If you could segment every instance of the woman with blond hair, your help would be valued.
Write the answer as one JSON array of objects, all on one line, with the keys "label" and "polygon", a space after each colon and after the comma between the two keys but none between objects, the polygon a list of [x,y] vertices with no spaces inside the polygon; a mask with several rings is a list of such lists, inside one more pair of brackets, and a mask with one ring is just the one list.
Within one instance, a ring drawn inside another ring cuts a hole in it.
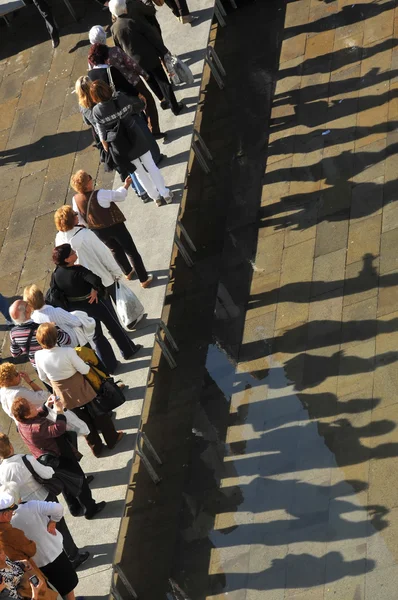
[{"label": "woman with blond hair", "polygon": [[64,409],[70,409],[89,426],[90,432],[86,439],[94,455],[98,457],[102,450],[103,444],[98,432],[100,429],[107,445],[111,450],[117,445],[124,435],[123,431],[116,431],[111,417],[107,414],[99,414],[95,407],[89,405],[97,395],[85,377],[90,370],[90,366],[81,359],[73,348],[62,348],[57,346],[54,336],[56,332],[55,326],[51,323],[46,323],[39,326],[36,335],[39,343],[43,348],[36,353],[37,368],[40,379],[50,382],[54,391],[60,399]]},{"label": "woman with blond hair", "polygon": [[73,208],[79,216],[79,222],[92,230],[102,242],[108,246],[117,262],[123,271],[127,279],[132,279],[135,271],[143,288],[147,288],[153,282],[153,275],[148,274],[141,256],[136,247],[132,237],[125,224],[126,218],[116,203],[123,202],[127,196],[127,191],[131,181],[130,177],[126,178],[125,184],[116,190],[94,189],[94,182],[91,176],[83,170],[79,170],[71,177],[71,187],[77,192],[72,201]]},{"label": "woman with blond hair", "polygon": [[83,346],[91,343],[95,325],[94,319],[91,319],[88,315],[81,312],[81,318],[59,307],[50,306],[45,303],[44,296],[41,290],[34,284],[24,287],[23,298],[33,309],[31,316],[33,322],[39,324],[49,322],[53,323],[67,333],[71,340],[71,347]]},{"label": "woman with blond hair", "polygon": [[172,202],[173,194],[165,185],[164,179],[151,154],[149,143],[141,127],[135,98],[131,98],[120,92],[113,93],[111,87],[102,80],[96,80],[91,84],[90,91],[91,98],[95,105],[92,110],[92,116],[94,120],[96,130],[106,153],[111,151],[114,162],[119,166],[121,171],[135,173],[139,182],[159,208],[163,203],[163,199],[168,205]]}]

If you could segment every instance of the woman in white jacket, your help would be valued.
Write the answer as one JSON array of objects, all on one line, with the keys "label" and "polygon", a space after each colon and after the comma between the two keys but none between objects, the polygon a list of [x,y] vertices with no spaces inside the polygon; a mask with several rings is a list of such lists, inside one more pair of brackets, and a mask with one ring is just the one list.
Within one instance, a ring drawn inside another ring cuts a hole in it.
[{"label": "woman in white jacket", "polygon": [[[36,543],[36,553],[33,558],[36,564],[41,570],[54,588],[58,591],[59,595],[68,600],[75,600],[74,590],[78,583],[78,577],[76,572],[63,549],[63,539],[61,534],[56,528],[56,523],[62,519],[64,511],[62,503],[31,500],[25,503],[19,504],[13,515],[11,522],[12,526],[22,530],[28,539]],[[9,483],[0,487],[0,497],[10,496],[17,505],[20,501],[20,495],[18,487],[15,483]]]},{"label": "woman in white jacket", "polygon": [[85,267],[101,278],[103,284],[114,301],[115,301],[115,280],[122,278],[123,274],[121,269],[107,246],[89,229],[79,225],[79,219],[78,215],[71,206],[64,205],[55,212],[54,218],[56,227],[58,231],[55,240],[56,247],[66,243],[70,244],[73,250],[77,253],[78,259],[77,263]]}]

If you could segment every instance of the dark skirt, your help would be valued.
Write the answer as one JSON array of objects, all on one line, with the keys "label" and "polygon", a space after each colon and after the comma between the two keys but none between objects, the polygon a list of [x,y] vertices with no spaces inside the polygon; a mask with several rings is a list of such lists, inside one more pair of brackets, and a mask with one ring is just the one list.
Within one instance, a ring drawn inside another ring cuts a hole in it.
[{"label": "dark skirt", "polygon": [[51,584],[58,592],[60,596],[65,596],[75,589],[78,583],[78,577],[72,565],[65,552],[63,550],[60,555],[50,564],[40,567],[41,570],[45,575]]}]

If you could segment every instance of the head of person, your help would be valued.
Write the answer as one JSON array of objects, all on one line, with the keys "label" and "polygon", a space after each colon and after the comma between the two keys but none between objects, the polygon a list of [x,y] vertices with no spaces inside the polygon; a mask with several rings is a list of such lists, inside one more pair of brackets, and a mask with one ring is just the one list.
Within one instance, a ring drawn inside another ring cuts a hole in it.
[{"label": "head of person", "polygon": [[92,82],[88,76],[82,76],[77,79],[75,86],[75,91],[77,95],[79,105],[83,108],[87,108],[91,109],[95,104],[91,97],[91,88]]},{"label": "head of person", "polygon": [[90,93],[92,100],[96,105],[102,102],[106,102],[112,99],[113,93],[111,87],[105,82],[101,80],[97,80],[91,83]]},{"label": "head of person", "polygon": [[24,288],[23,296],[23,300],[26,301],[33,310],[40,310],[45,305],[44,296],[42,292],[37,285],[33,284]]},{"label": "head of person", "polygon": [[9,312],[12,319],[17,325],[22,324],[30,320],[31,314],[33,310],[25,300],[17,300],[9,307]]},{"label": "head of person", "polygon": [[74,265],[77,259],[77,255],[76,253],[69,244],[63,244],[58,246],[53,249],[52,256],[53,263],[58,266],[65,267],[69,267]]},{"label": "head of person", "polygon": [[91,47],[88,55],[88,59],[91,64],[98,65],[103,65],[107,62],[109,55],[109,50],[106,44],[95,43]]},{"label": "head of person", "polygon": [[0,487],[0,522],[5,523],[9,523],[11,520],[14,512],[17,508],[20,497],[18,486],[14,482],[10,482]]},{"label": "head of person", "polygon": [[2,433],[0,433],[0,457],[2,460],[8,458],[14,454],[14,450],[9,438],[6,434]]},{"label": "head of person", "polygon": [[89,31],[89,38],[90,44],[106,44],[106,33],[103,27],[99,25],[94,25]]},{"label": "head of person", "polygon": [[78,223],[78,213],[74,211],[72,207],[68,205],[65,205],[56,210],[54,217],[55,225],[58,231],[66,232],[72,230]]},{"label": "head of person", "polygon": [[15,420],[20,423],[24,423],[33,418],[37,416],[39,410],[25,398],[21,397],[17,397],[12,404],[11,408],[11,412]]},{"label": "head of person", "polygon": [[57,343],[57,331],[56,326],[52,323],[48,322],[40,325],[36,332],[36,338],[42,348],[51,349],[55,347]]},{"label": "head of person", "polygon": [[110,0],[109,3],[108,7],[112,15],[116,17],[118,17],[123,14],[127,14],[127,7],[126,0]]},{"label": "head of person", "polygon": [[91,175],[84,171],[85,170],[80,169],[72,175],[70,182],[72,189],[79,193],[85,193],[93,191],[94,187],[94,181]]},{"label": "head of person", "polygon": [[9,362],[5,362],[0,365],[0,387],[6,388],[16,386],[21,384],[21,378],[19,372],[16,367],[16,366]]}]

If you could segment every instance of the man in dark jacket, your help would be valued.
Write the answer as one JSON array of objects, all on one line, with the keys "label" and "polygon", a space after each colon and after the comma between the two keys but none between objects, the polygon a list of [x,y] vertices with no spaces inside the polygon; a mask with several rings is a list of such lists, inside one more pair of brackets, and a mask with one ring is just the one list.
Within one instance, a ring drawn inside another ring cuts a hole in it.
[{"label": "man in dark jacket", "polygon": [[163,109],[170,108],[175,115],[179,114],[183,107],[183,103],[178,103],[162,65],[161,60],[169,53],[157,31],[140,17],[130,18],[128,14],[125,0],[110,0],[109,9],[116,19],[111,29],[114,43],[130,56],[136,60],[149,76],[147,83],[158,98]]}]

